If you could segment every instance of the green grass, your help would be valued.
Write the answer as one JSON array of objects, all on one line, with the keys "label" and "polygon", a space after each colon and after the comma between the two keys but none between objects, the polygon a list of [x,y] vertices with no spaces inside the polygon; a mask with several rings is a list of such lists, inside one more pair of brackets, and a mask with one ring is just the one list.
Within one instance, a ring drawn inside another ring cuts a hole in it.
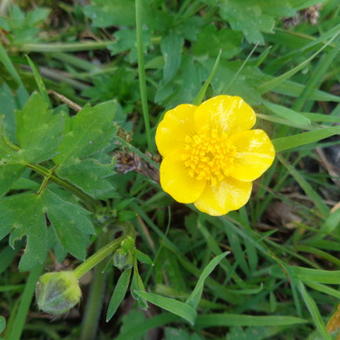
[{"label": "green grass", "polygon": [[[340,265],[339,161],[329,155],[339,154],[340,118],[339,75],[340,22],[338,1],[265,0],[220,0],[170,1],[148,0],[73,1],[24,0],[15,2],[5,1],[0,5],[0,283],[0,339],[13,340],[105,339],[128,340],[152,339],[179,340],[306,340],[337,339],[327,331],[327,323],[339,305]],[[212,217],[199,212],[193,206],[175,203],[161,188],[158,182],[159,159],[154,140],[156,128],[165,111],[183,103],[199,103],[219,93],[242,96],[257,111],[257,127],[267,131],[276,147],[277,158],[272,167],[255,183],[251,199],[245,207],[221,217]],[[83,294],[80,305],[61,317],[52,317],[38,310],[34,298],[35,284],[41,274],[48,271],[71,270],[77,267]],[[132,244],[118,242],[122,271],[113,258],[113,248],[105,248],[82,266],[83,261],[114,240],[122,231],[131,236]],[[321,2],[317,24],[311,24],[301,10]],[[287,26],[287,17],[298,16],[297,25]]]}]

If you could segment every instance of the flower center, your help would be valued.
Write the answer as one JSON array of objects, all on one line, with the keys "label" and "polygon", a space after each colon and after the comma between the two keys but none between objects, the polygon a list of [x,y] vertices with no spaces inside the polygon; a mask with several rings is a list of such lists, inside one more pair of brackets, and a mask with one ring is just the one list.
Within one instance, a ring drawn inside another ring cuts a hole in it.
[{"label": "flower center", "polygon": [[236,151],[235,147],[229,144],[227,136],[220,133],[215,129],[209,131],[205,131],[202,133],[191,136],[186,136],[185,141],[185,150],[182,156],[185,166],[188,170],[190,176],[199,180],[210,181],[212,185],[221,181],[228,175],[230,167],[232,166]]}]

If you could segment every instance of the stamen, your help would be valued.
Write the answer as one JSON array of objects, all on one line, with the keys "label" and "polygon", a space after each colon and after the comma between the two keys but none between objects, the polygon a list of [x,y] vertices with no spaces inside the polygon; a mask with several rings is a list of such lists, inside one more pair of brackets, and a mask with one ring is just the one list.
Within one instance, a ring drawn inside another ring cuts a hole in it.
[{"label": "stamen", "polygon": [[185,153],[182,158],[190,176],[199,180],[209,181],[213,185],[221,181],[225,178],[233,164],[236,151],[234,147],[228,143],[228,137],[216,129],[209,131],[205,130],[198,135],[190,136],[185,136]]}]

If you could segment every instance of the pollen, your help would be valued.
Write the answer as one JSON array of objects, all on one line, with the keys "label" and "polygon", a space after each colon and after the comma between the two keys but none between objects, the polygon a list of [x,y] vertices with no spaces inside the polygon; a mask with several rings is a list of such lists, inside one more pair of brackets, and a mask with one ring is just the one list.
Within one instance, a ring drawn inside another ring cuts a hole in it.
[{"label": "pollen", "polygon": [[184,152],[182,158],[190,176],[198,180],[208,181],[213,185],[214,185],[222,181],[228,175],[229,171],[233,164],[236,151],[235,146],[228,144],[228,137],[224,134],[216,129],[209,130],[204,130],[199,134],[191,136],[187,135],[185,138],[185,143]]}]

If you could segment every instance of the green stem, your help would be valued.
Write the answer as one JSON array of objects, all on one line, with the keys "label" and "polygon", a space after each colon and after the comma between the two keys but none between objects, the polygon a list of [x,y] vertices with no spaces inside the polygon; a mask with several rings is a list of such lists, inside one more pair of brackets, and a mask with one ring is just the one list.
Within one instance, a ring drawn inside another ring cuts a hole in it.
[{"label": "green stem", "polygon": [[52,173],[49,170],[42,166],[29,163],[25,163],[25,166],[33,170],[37,173],[45,177],[49,178],[53,181],[74,194],[84,201],[84,202],[90,210],[94,210],[97,204],[97,201],[90,196],[85,193],[81,190],[76,187],[72,184],[58,177]]},{"label": "green stem", "polygon": [[6,339],[16,340],[20,340],[25,324],[27,316],[33,297],[36,283],[38,279],[42,272],[44,265],[40,264],[33,268],[29,275],[23,292],[20,298],[18,309],[13,318],[11,317],[8,328],[9,330]]},{"label": "green stem", "polygon": [[[95,339],[98,327],[98,322],[102,308],[103,304],[103,298],[105,289],[105,285],[106,273],[104,272],[106,261],[102,261],[96,268],[94,274],[93,280],[91,284],[89,296],[87,302],[84,316],[82,322],[80,340],[90,340]],[[107,233],[103,232],[100,236],[97,241],[96,248],[98,249],[105,244]]]},{"label": "green stem", "polygon": [[41,43],[32,43],[24,44],[16,47],[14,47],[23,52],[42,52],[46,53],[57,52],[65,52],[86,51],[91,50],[104,49],[113,44],[113,41],[97,41],[93,42],[87,42],[65,43],[51,43],[47,44]]},{"label": "green stem", "polygon": [[112,241],[105,246],[100,249],[95,253],[76,268],[75,267],[74,272],[78,279],[79,279],[98,264],[99,263],[104,260],[107,256],[111,255],[119,246],[121,242],[124,238],[126,236],[122,236]]},{"label": "green stem", "polygon": [[147,143],[149,151],[152,152],[153,150],[153,145],[151,137],[149,113],[147,99],[146,80],[144,60],[144,53],[142,31],[142,0],[135,0],[136,22],[136,37],[137,47],[138,67],[139,83],[142,106],[143,117],[145,126]]}]

